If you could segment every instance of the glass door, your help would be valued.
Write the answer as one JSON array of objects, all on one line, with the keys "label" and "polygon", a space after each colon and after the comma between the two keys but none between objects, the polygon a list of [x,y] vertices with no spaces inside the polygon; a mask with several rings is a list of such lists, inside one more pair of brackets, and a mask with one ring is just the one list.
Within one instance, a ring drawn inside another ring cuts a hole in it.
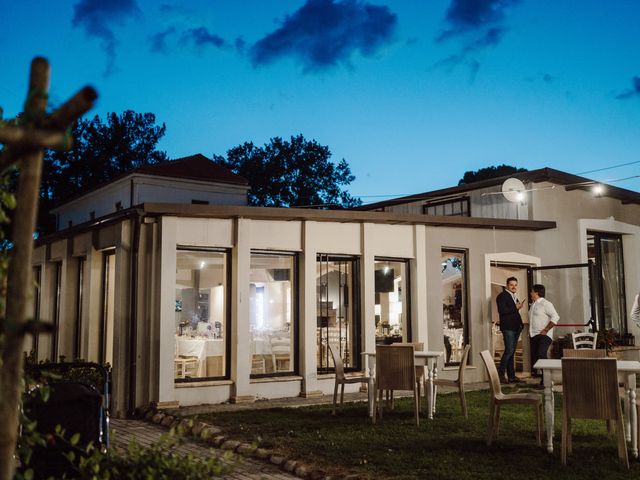
[{"label": "glass door", "polygon": [[558,327],[590,328],[594,331],[598,330],[595,304],[596,300],[594,280],[596,276],[594,275],[595,267],[593,261],[587,263],[543,266],[537,267],[531,267],[527,268],[528,280],[528,290],[535,284],[541,284],[545,286],[547,300],[552,302],[560,317]]}]

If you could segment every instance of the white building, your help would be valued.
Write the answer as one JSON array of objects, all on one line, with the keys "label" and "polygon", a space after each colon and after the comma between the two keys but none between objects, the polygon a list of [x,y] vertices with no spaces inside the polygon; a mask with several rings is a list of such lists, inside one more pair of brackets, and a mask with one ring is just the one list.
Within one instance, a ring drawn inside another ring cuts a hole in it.
[{"label": "white building", "polygon": [[56,230],[58,231],[101,218],[118,211],[144,203],[170,201],[174,203],[232,205],[246,205],[249,187],[246,179],[214,163],[201,154],[197,154],[153,165],[141,166],[104,185],[82,194],[51,211],[56,217]]},{"label": "white building", "polygon": [[[36,342],[39,359],[63,355],[113,364],[114,413],[118,415],[151,401],[167,405],[189,405],[328,393],[333,391],[332,365],[327,354],[328,343],[340,351],[347,369],[362,370],[361,352],[374,350],[376,343],[400,340],[422,342],[430,349],[446,351],[437,375],[454,375],[463,344],[472,344],[468,381],[484,379],[478,352],[501,347],[492,320],[495,314],[492,299],[508,275],[518,276],[524,299],[529,281],[546,283],[548,294],[566,323],[583,324],[591,318],[590,299],[594,298],[596,322],[636,335],[640,333],[626,319],[626,310],[640,287],[639,261],[640,243],[640,194],[613,188],[599,196],[575,187],[565,174],[546,169],[529,178],[525,204],[517,207],[519,218],[432,215],[410,210],[408,200],[376,205],[378,209],[407,208],[407,212],[328,211],[146,202],[40,240],[34,256],[34,271],[40,286],[34,294],[35,315],[57,324],[55,335],[40,335]],[[592,273],[619,278],[624,288],[613,291],[608,282],[590,292],[586,265],[591,257],[596,260]],[[445,193],[450,200],[498,189],[502,179],[493,185],[481,184]],[[528,371],[526,345],[523,341],[521,370]],[[532,270],[526,268],[573,264],[571,268]],[[500,205],[501,195],[485,195]],[[427,200],[411,198],[416,205]]]}]

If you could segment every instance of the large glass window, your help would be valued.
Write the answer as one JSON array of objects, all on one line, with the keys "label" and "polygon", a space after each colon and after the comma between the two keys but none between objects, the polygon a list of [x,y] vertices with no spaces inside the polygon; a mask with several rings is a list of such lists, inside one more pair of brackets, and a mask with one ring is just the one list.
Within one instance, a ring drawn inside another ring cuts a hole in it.
[{"label": "large glass window", "polygon": [[250,277],[250,326],[251,376],[271,374],[290,374],[295,372],[296,332],[295,294],[296,288],[296,257],[291,254],[281,254],[255,252],[251,253]]},{"label": "large glass window", "polygon": [[427,215],[452,216],[470,216],[470,198],[465,196],[457,198],[439,201],[430,202],[423,204],[423,213]]},{"label": "large glass window", "polygon": [[336,355],[340,355],[346,370],[354,370],[359,368],[360,362],[360,338],[359,285],[357,280],[359,276],[358,259],[353,257],[319,254],[317,258],[316,268],[317,310],[317,359],[318,371],[323,373],[333,371],[334,365],[328,348],[329,344]]},{"label": "large glass window", "polygon": [[409,293],[409,273],[408,262],[404,260],[385,259],[377,258],[375,262],[375,310],[376,344],[389,344],[399,342],[411,342],[411,323],[408,293]]},{"label": "large glass window", "polygon": [[468,342],[467,279],[466,271],[467,259],[466,250],[442,249],[441,261],[442,297],[444,342],[446,358],[445,365],[459,365],[464,348]]},{"label": "large glass window", "polygon": [[226,251],[206,251],[179,249],[177,253],[175,303],[175,348],[174,369],[176,381],[199,380],[206,378],[225,378],[228,374],[228,343],[229,313],[228,282],[229,274]]},{"label": "large glass window", "polygon": [[621,235],[599,232],[588,232],[587,239],[588,254],[589,260],[594,261],[598,278],[596,300],[596,309],[600,328],[614,329],[621,335],[627,333],[627,326],[625,292],[622,240]]}]

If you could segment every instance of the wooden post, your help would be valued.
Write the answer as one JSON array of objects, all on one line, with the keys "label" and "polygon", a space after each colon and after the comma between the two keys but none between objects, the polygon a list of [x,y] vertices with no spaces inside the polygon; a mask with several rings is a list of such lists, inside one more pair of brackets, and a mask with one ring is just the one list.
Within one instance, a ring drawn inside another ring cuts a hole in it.
[{"label": "wooden post", "polygon": [[36,223],[43,155],[43,148],[68,148],[71,142],[65,142],[65,129],[78,117],[89,109],[97,96],[93,89],[85,88],[48,118],[45,114],[48,97],[50,70],[48,62],[43,58],[35,58],[32,62],[27,100],[25,105],[24,122],[18,127],[0,129],[0,142],[6,143],[0,164],[4,167],[12,163],[18,163],[20,172],[17,192],[15,217],[12,230],[13,247],[10,258],[7,282],[6,317],[0,321],[0,335],[4,337],[0,354],[2,363],[0,370],[0,480],[9,480],[13,478],[16,466],[13,458],[17,441],[23,367],[23,343],[26,330],[26,308],[31,289],[30,285],[33,248],[33,234]]}]

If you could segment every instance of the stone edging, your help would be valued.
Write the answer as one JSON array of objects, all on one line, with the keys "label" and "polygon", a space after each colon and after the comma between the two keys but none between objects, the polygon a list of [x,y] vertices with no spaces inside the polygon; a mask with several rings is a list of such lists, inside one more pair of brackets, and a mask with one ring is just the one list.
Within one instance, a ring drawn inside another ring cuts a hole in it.
[{"label": "stone edging", "polygon": [[170,429],[175,428],[180,435],[196,437],[214,447],[227,451],[231,451],[240,455],[268,462],[300,478],[310,480],[357,480],[364,478],[357,474],[339,475],[329,475],[322,470],[314,468],[299,460],[288,458],[272,449],[258,448],[250,444],[227,438],[220,427],[203,422],[174,416],[158,411],[151,406],[146,406],[136,410],[136,417]]}]

